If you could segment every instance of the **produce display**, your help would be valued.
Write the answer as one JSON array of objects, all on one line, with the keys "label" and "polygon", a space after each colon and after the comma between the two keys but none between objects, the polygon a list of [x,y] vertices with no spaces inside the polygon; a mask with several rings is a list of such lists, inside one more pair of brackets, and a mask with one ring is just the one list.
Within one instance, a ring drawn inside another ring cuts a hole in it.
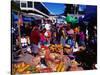
[{"label": "produce display", "polygon": [[[54,45],[52,43],[49,47],[43,46],[41,46],[39,50],[39,54],[33,57],[32,60],[32,64],[27,64],[24,62],[22,62],[16,63],[12,65],[13,69],[13,74],[26,74],[37,73],[52,72],[62,72],[67,71],[69,67],[70,67],[69,71],[70,70],[72,71],[77,70],[78,66],[78,64],[75,60],[71,60],[68,56],[68,53],[69,55],[72,51],[72,48],[71,50],[70,46],[67,45],[63,47],[62,44],[58,44]],[[67,53],[67,55],[65,54],[64,53],[64,52]]]}]

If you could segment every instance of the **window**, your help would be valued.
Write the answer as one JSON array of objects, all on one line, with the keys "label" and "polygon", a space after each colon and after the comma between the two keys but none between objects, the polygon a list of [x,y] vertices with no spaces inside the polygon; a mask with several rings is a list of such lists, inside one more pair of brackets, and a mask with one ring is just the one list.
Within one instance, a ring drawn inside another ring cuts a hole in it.
[{"label": "window", "polygon": [[26,7],[26,3],[24,2],[22,2],[21,5],[21,7]]},{"label": "window", "polygon": [[33,1],[28,1],[27,4],[28,2],[28,7],[31,8],[33,7],[32,2]]}]

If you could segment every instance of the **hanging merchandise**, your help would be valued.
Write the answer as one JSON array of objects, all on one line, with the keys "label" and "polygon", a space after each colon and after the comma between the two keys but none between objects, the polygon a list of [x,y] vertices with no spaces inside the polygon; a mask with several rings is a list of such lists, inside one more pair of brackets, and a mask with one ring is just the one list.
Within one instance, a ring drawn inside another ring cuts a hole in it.
[{"label": "hanging merchandise", "polygon": [[74,24],[78,23],[78,18],[73,16],[66,16],[66,19],[65,17],[66,22]]}]

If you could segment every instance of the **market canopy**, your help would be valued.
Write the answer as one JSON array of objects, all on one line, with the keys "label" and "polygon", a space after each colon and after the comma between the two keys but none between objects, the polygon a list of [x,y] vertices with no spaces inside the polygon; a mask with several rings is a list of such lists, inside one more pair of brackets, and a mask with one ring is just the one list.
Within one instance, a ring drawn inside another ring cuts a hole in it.
[{"label": "market canopy", "polygon": [[[30,22],[34,20],[34,18],[32,17],[22,16],[24,22]],[[15,21],[18,21],[18,15],[16,15],[16,14],[12,12],[13,20],[13,21],[17,22]]]}]

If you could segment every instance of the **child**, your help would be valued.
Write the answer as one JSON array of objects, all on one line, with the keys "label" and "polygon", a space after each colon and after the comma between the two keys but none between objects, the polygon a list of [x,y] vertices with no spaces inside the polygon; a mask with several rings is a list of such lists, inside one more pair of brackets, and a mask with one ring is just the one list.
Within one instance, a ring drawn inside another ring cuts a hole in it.
[{"label": "child", "polygon": [[25,36],[26,35],[22,35],[21,40],[21,44],[22,48],[26,48],[28,46],[28,42]]}]

